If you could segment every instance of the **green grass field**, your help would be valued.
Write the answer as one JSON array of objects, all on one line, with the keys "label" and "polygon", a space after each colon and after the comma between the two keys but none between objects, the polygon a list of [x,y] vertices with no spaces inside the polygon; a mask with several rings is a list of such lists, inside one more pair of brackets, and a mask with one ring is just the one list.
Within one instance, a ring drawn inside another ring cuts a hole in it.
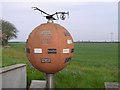
[{"label": "green grass field", "polygon": [[[104,88],[104,82],[118,82],[118,44],[116,43],[75,43],[75,49],[74,56],[72,60],[68,66],[63,70],[55,74],[55,87],[58,88]],[[10,48],[2,48],[2,66],[6,66],[19,63],[26,63],[27,65],[27,85],[29,86],[31,82],[31,80],[38,80],[45,79],[45,74],[38,71],[32,67],[31,66],[28,61],[26,57],[25,48],[25,43],[10,43],[8,44],[12,47]]]}]

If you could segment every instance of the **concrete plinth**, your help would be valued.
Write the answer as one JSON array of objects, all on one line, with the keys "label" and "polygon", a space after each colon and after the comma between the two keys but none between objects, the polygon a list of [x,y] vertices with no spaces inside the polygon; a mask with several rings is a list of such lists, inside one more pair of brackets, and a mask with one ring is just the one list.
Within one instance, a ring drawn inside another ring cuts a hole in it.
[{"label": "concrete plinth", "polygon": [[26,64],[15,64],[17,65],[13,65],[5,67],[0,68],[0,77],[2,80],[2,85],[1,86],[3,87],[0,87],[0,90],[3,88],[5,89],[6,88],[26,88],[26,81],[27,83],[26,76]]},{"label": "concrete plinth", "polygon": [[30,87],[30,90],[32,90],[34,87],[34,90],[37,89],[38,90],[38,88],[42,88],[40,90],[45,88],[46,86],[46,81],[44,80],[32,80]]},{"label": "concrete plinth", "polygon": [[106,90],[120,90],[120,83],[116,82],[105,82],[105,86]]}]

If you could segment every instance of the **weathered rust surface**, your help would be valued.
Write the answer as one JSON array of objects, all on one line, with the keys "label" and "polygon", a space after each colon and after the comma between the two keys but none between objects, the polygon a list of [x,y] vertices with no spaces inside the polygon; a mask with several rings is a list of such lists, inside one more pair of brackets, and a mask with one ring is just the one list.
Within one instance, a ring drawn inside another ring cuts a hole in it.
[{"label": "weathered rust surface", "polygon": [[70,60],[71,60],[72,56],[73,56],[74,46],[73,40],[69,32],[63,27],[58,24],[52,23],[44,23],[35,28],[30,34],[27,40],[26,44],[26,48],[27,56],[31,64],[37,69],[42,72],[49,73],[55,73],[61,70],[66,66],[68,65]]}]

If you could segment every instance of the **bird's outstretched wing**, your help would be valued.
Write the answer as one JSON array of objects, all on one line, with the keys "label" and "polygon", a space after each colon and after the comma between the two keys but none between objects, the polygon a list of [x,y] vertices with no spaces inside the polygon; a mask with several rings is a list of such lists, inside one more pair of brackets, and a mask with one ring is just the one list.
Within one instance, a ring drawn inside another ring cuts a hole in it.
[{"label": "bird's outstretched wing", "polygon": [[41,12],[42,13],[43,13],[47,15],[51,15],[47,13],[40,9],[36,7],[31,7],[35,10],[37,10]]}]

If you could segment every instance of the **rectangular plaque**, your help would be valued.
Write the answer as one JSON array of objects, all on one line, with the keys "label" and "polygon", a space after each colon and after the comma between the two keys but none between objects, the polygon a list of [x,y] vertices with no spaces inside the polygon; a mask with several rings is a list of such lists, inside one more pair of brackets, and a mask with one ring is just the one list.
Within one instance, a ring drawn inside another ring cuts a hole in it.
[{"label": "rectangular plaque", "polygon": [[34,48],[34,53],[42,53],[42,49],[40,48]]},{"label": "rectangular plaque", "polygon": [[71,62],[71,57],[65,59],[65,63],[69,62],[70,60]]},{"label": "rectangular plaque", "polygon": [[67,40],[67,44],[72,44],[72,40]]},{"label": "rectangular plaque", "polygon": [[45,38],[41,40],[41,43],[44,44],[50,44],[51,40],[47,38]]},{"label": "rectangular plaque", "polygon": [[71,35],[67,32],[64,32],[65,37],[66,36],[70,36]]},{"label": "rectangular plaque", "polygon": [[63,49],[63,53],[69,53],[71,51],[68,49]]},{"label": "rectangular plaque", "polygon": [[51,59],[49,58],[42,58],[41,61],[41,63],[51,63]]},{"label": "rectangular plaque", "polygon": [[74,47],[72,50],[71,48],[71,53],[75,52],[74,51]]},{"label": "rectangular plaque", "polygon": [[56,49],[48,49],[48,54],[56,54],[57,53]]},{"label": "rectangular plaque", "polygon": [[30,53],[30,49],[28,48],[26,48],[26,53]]},{"label": "rectangular plaque", "polygon": [[44,35],[50,35],[51,33],[51,31],[49,30],[44,30],[46,31],[42,31],[41,34]]}]

